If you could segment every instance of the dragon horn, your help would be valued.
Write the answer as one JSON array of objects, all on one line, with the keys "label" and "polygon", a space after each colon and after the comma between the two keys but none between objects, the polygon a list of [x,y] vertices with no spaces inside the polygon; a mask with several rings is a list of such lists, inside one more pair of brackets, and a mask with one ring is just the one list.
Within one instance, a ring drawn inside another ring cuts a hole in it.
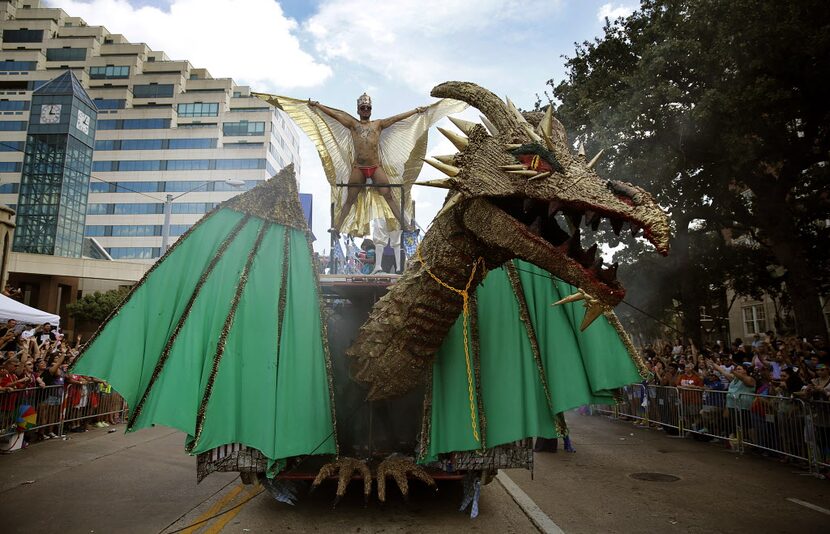
[{"label": "dragon horn", "polygon": [[545,178],[551,175],[551,172],[547,171],[549,172],[544,172],[531,177],[527,180],[530,181]]},{"label": "dragon horn", "polygon": [[465,137],[448,130],[441,127],[436,128],[446,137],[450,140],[457,149],[462,150],[466,148],[469,143],[469,139]]},{"label": "dragon horn", "polygon": [[582,291],[578,291],[570,296],[565,297],[554,303],[550,306],[555,306],[578,301],[583,300],[587,297],[585,295]]},{"label": "dragon horn", "polygon": [[584,331],[593,321],[603,313],[604,309],[603,305],[597,302],[589,306],[586,310],[585,315],[582,322],[580,327],[580,331]]},{"label": "dragon horn", "polygon": [[452,81],[440,84],[432,89],[431,96],[439,98],[452,98],[463,101],[478,109],[484,114],[500,133],[507,134],[517,126],[515,119],[509,112],[502,100],[490,91],[473,83]]},{"label": "dragon horn", "polygon": [[591,160],[587,165],[587,169],[592,169],[596,164],[604,153],[605,149],[601,149]]},{"label": "dragon horn", "polygon": [[505,147],[508,151],[511,150],[513,150],[521,147],[523,145],[521,144],[506,144]]},{"label": "dragon horn", "polygon": [[485,115],[480,115],[482,122],[486,127],[492,136],[499,136],[499,131]]},{"label": "dragon horn", "polygon": [[435,155],[437,156],[433,156],[433,158],[439,161],[448,165],[454,165],[454,163],[455,155]]},{"label": "dragon horn", "polygon": [[427,163],[445,174],[451,177],[455,177],[460,173],[460,169],[454,166],[446,164],[442,162],[428,158],[423,158],[423,161]]},{"label": "dragon horn", "polygon": [[577,150],[579,156],[585,157],[586,155],[585,147],[584,143],[580,140]]},{"label": "dragon horn", "polygon": [[446,117],[460,130],[465,134],[469,136],[476,125],[475,123],[461,119],[451,116]]}]

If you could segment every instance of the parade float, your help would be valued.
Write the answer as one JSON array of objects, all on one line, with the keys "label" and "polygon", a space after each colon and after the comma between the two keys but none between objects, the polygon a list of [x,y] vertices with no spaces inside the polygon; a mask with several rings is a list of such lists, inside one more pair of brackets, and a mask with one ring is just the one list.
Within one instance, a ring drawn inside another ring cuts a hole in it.
[{"label": "parade float", "polygon": [[[612,309],[625,296],[614,266],[604,266],[596,243],[585,247],[590,232],[606,219],[615,233],[627,230],[648,240],[660,254],[668,253],[668,218],[647,192],[630,184],[601,179],[594,170],[597,159],[574,152],[553,112],[525,114],[485,89],[470,83],[448,82],[433,88],[432,95],[443,100],[395,122],[408,136],[397,167],[387,157],[382,160],[390,185],[401,184],[398,196],[416,181],[430,123],[467,103],[482,112],[483,125],[452,118],[460,132],[443,131],[459,152],[426,160],[447,178],[420,184],[447,189],[446,200],[401,275],[351,277],[317,274],[292,165],[261,185],[218,206],[178,240],[148,272],[85,347],[72,371],[108,380],[130,406],[128,432],[159,424],[186,432],[186,451],[197,456],[198,480],[215,471],[239,471],[246,483],[262,482],[279,501],[293,502],[305,480],[315,487],[328,478],[336,480],[338,500],[352,479],[360,479],[367,499],[376,481],[379,501],[387,500],[386,481],[391,477],[406,496],[411,478],[431,486],[443,478],[464,480],[464,503],[476,513],[480,488],[501,468],[533,468],[532,438],[567,436],[563,412],[588,403],[613,403],[615,391],[649,373]],[[269,95],[258,95],[288,113],[314,141],[332,185],[335,211],[345,205],[348,195],[336,186],[350,177],[349,137],[313,103]],[[369,189],[353,200],[355,214],[336,215],[345,226],[366,232],[371,220],[388,217],[390,196]],[[408,225],[406,203],[387,224]]]}]

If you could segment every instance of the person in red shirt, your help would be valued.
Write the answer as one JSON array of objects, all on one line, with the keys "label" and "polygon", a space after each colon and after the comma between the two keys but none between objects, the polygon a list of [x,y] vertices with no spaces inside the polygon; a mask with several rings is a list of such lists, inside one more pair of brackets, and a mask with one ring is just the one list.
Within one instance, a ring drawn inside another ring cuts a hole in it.
[{"label": "person in red shirt", "polygon": [[689,428],[695,428],[700,416],[703,398],[702,394],[703,386],[703,381],[696,371],[692,363],[685,363],[684,371],[677,376],[674,384],[678,388],[678,394],[682,403],[685,425]]}]

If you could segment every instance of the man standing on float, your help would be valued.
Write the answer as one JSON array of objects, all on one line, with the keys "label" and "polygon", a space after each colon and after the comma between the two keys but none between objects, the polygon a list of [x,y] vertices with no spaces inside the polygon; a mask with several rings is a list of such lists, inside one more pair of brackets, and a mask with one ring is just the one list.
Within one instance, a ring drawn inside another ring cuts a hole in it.
[{"label": "man standing on float", "polygon": [[[308,100],[309,107],[317,109],[336,120],[351,132],[355,156],[349,180],[349,185],[346,199],[330,232],[339,233],[343,222],[350,212],[358,196],[360,188],[356,186],[365,184],[370,178],[374,184],[388,185],[390,181],[380,162],[379,145],[382,130],[417,113],[423,113],[426,108],[420,107],[380,120],[370,120],[372,109],[371,97],[364,92],[357,100],[357,109],[359,120],[345,112],[322,105],[315,101]],[[404,229],[408,229],[409,223],[405,221],[399,205],[395,200],[389,187],[379,187],[378,191],[384,198],[397,219],[402,225]]]}]

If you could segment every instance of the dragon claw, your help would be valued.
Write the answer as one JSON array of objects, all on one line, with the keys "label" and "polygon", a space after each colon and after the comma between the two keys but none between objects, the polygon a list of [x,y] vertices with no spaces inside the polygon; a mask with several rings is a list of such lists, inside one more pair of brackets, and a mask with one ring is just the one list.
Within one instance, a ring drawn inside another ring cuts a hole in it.
[{"label": "dragon claw", "polygon": [[359,472],[362,476],[364,484],[364,499],[366,503],[371,492],[372,482],[371,472],[365,462],[361,460],[349,457],[341,457],[332,462],[323,465],[312,483],[311,492],[321,483],[326,479],[336,474],[338,477],[338,483],[335,500],[333,505],[335,508],[345,494],[348,484],[351,480],[352,476],[355,471]]},{"label": "dragon claw", "polygon": [[435,488],[436,484],[433,478],[420,466],[414,463],[413,459],[406,457],[402,457],[390,456],[381,462],[377,469],[378,498],[381,503],[385,503],[386,499],[386,479],[391,476],[395,481],[399,488],[405,501],[408,501],[409,489],[407,474],[411,474],[411,476],[420,480],[429,486]]}]

